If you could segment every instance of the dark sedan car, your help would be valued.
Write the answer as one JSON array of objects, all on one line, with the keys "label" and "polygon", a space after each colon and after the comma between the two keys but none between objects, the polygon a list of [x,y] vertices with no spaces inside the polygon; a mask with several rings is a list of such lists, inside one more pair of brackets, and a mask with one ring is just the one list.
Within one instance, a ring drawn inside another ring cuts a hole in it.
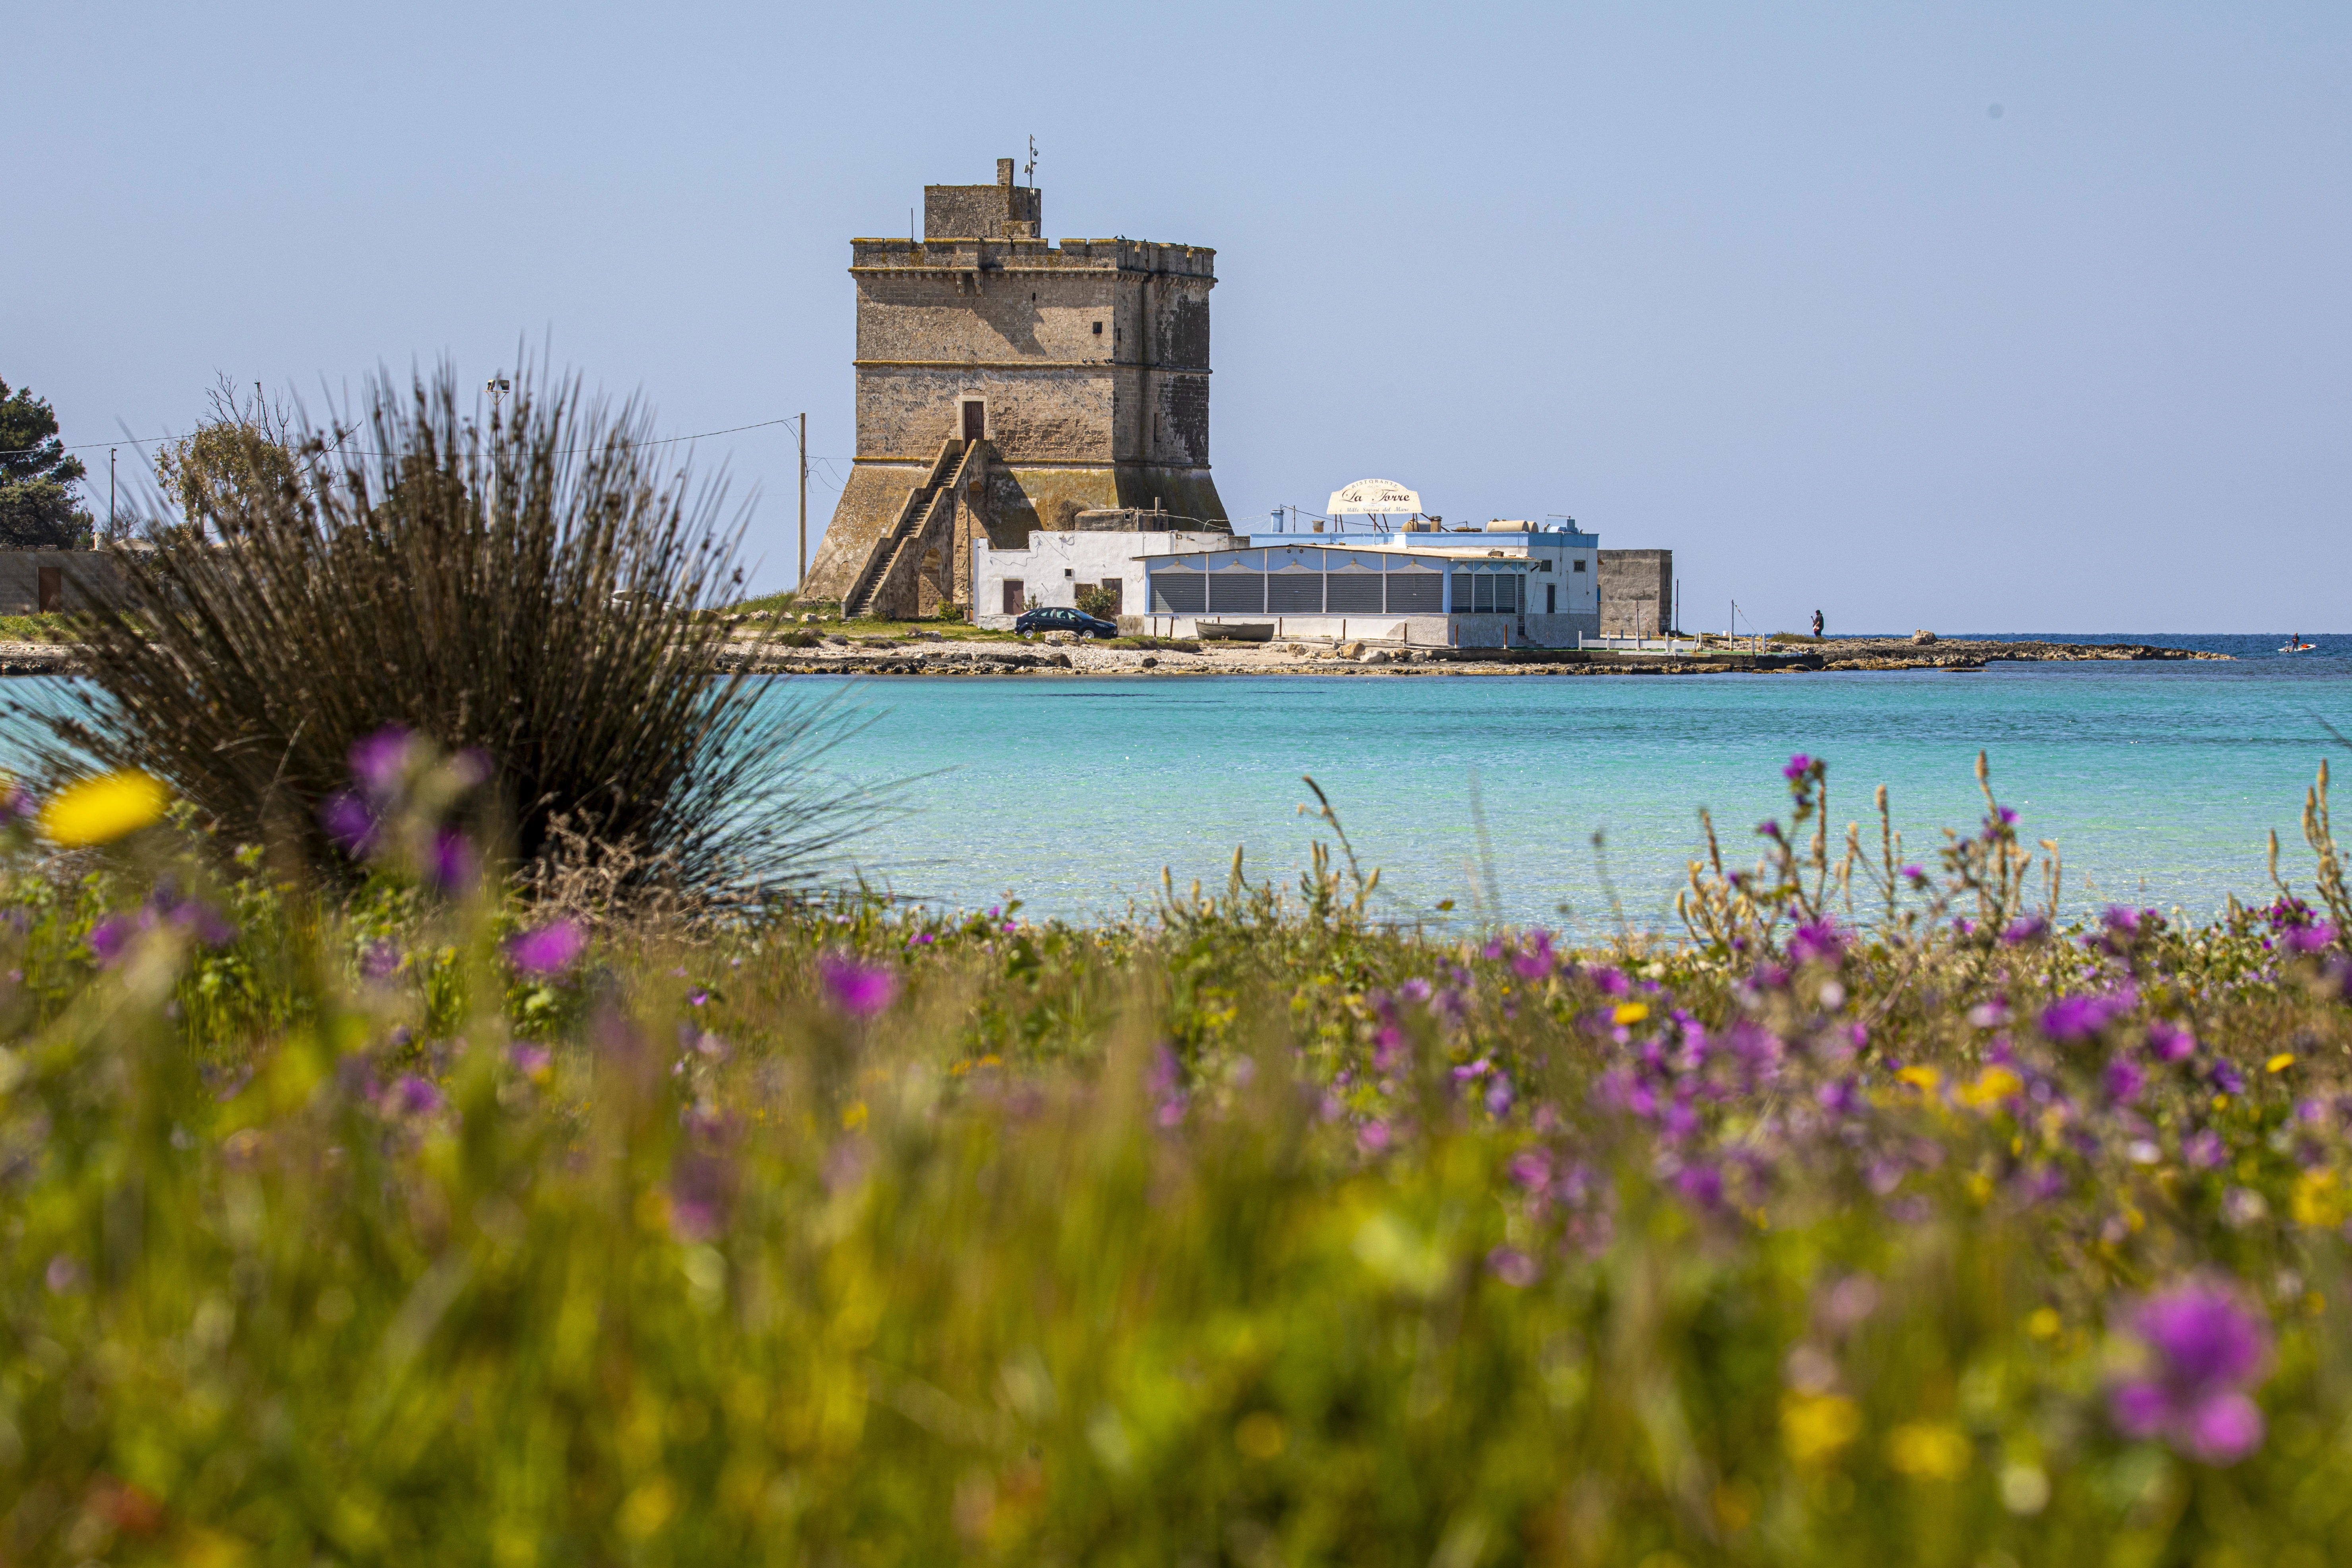
[{"label": "dark sedan car", "polygon": [[1057,631],[1109,638],[1118,635],[1116,624],[1069,607],[1051,606],[1028,610],[1016,619],[1013,628],[1016,633],[1026,635]]}]

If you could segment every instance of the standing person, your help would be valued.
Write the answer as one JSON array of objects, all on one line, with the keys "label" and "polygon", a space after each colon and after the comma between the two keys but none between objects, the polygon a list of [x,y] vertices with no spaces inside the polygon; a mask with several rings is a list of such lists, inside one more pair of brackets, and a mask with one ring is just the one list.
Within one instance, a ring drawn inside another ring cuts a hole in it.
[{"label": "standing person", "polygon": [[1825,624],[1822,613],[1817,608],[1812,614],[1811,629],[1813,637],[1818,641],[1822,637]]}]

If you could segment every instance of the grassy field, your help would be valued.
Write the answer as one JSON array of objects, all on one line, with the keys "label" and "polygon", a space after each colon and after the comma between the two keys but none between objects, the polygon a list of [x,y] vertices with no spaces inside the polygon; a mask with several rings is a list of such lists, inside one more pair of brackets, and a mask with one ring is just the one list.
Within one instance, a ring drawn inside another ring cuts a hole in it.
[{"label": "grassy field", "polygon": [[170,820],[93,836],[59,803],[6,829],[0,1080],[0,1559],[14,1563],[1038,1563],[1817,1564],[2324,1563],[2352,1554],[2352,1114],[2341,880],[2319,816],[2320,887],[2194,930],[2138,910],[2063,930],[2033,908],[2042,872],[2000,809],[1915,865],[1890,834],[1834,841],[1814,806],[1821,766],[1801,758],[1757,869],[1695,867],[1684,933],[1569,953],[1538,930],[1445,939],[1375,923],[1342,838],[1297,886],[1172,889],[1150,919],[1077,929],[997,909],[951,918],[847,899],[722,922],[562,893],[529,908],[397,847],[435,843],[430,800],[396,804],[361,889],[329,900],[257,849],[232,858]]}]

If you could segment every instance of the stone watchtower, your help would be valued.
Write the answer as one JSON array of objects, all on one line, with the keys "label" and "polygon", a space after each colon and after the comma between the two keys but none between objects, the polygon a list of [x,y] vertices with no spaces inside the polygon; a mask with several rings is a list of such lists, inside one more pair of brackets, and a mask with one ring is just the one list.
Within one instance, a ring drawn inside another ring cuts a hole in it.
[{"label": "stone watchtower", "polygon": [[971,602],[971,541],[983,536],[996,548],[1023,548],[1034,529],[1070,529],[1079,512],[1118,508],[1166,514],[1170,526],[1226,527],[1209,467],[1209,292],[1215,283],[1212,249],[1119,239],[1064,239],[1058,247],[1040,238],[1041,192],[1013,184],[1013,160],[999,159],[994,185],[926,186],[923,240],[855,238],[851,271],[857,292],[855,463],[804,584],[808,597],[841,601],[845,615],[913,616]]}]

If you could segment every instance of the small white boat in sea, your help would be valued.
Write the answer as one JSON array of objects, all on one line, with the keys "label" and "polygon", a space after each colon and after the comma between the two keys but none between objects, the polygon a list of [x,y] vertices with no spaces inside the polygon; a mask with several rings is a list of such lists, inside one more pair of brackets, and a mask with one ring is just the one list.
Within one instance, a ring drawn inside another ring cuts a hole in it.
[{"label": "small white boat in sea", "polygon": [[2298,634],[2291,634],[2289,643],[2277,650],[2281,654],[2294,654],[2313,651],[2316,651],[2316,645],[2302,641]]}]

